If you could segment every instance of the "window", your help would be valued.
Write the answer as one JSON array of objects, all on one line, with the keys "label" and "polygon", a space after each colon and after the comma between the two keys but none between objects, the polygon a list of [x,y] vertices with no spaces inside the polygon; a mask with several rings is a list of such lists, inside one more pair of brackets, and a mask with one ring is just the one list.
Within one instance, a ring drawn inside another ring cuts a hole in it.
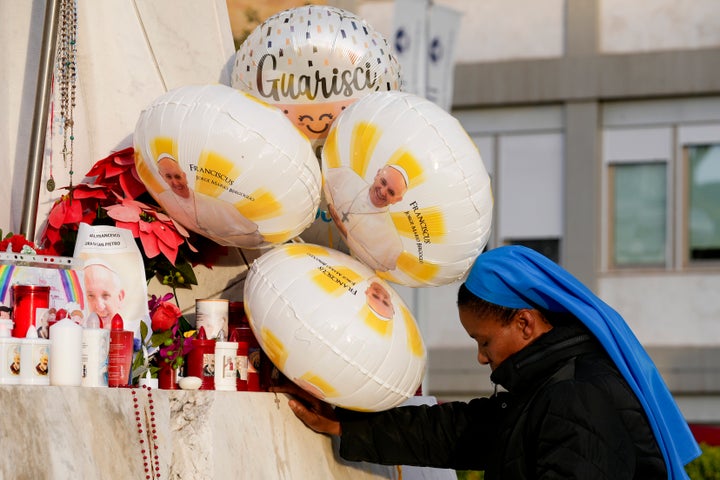
[{"label": "window", "polygon": [[560,263],[560,238],[549,238],[545,239],[509,239],[505,242],[510,245],[521,245],[532,249],[542,254],[557,263]]},{"label": "window", "polygon": [[662,267],[666,265],[667,240],[667,167],[666,162],[633,162],[612,164],[610,170],[611,232],[612,263],[616,267]]},{"label": "window", "polygon": [[694,145],[685,147],[685,156],[687,160],[688,176],[688,189],[687,193],[688,203],[688,213],[687,217],[688,227],[688,257],[690,261],[713,259],[720,259],[720,144],[708,144],[706,145]]}]

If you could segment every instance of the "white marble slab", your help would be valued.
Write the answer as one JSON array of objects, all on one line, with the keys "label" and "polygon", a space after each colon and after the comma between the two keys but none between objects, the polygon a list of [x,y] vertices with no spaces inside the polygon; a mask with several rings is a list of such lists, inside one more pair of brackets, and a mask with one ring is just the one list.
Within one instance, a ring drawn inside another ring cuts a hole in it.
[{"label": "white marble slab", "polygon": [[[206,479],[285,479],[289,480],[346,479],[400,479],[401,468],[348,462],[339,459],[331,438],[312,432],[300,423],[288,408],[286,399],[269,393],[151,390],[156,429],[160,478],[201,480]],[[144,479],[146,475],[141,453],[132,389],[119,389],[74,387],[2,386],[0,390],[0,426],[3,460],[0,464],[0,478],[71,478]],[[143,437],[147,438],[150,415],[147,390],[134,389],[140,409]]]}]

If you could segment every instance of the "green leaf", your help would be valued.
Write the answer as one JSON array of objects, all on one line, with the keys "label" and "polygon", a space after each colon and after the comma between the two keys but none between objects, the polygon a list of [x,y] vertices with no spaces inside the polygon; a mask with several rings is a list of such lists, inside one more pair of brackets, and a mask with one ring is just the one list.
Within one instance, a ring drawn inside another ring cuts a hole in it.
[{"label": "green leaf", "polygon": [[176,369],[181,367],[184,363],[184,359],[182,356],[178,356],[173,363],[173,368],[175,368]]},{"label": "green leaf", "polygon": [[183,315],[179,317],[179,331],[183,333],[194,329],[194,328]]},{"label": "green leaf", "polygon": [[136,352],[135,353],[133,358],[132,369],[133,371],[137,370],[144,365],[144,361],[142,349]]},{"label": "green leaf", "polygon": [[184,282],[185,288],[191,288],[187,285],[196,285],[198,284],[196,276],[192,267],[190,263],[186,261],[182,262],[176,262],[175,268],[181,273],[184,278]]},{"label": "green leaf", "polygon": [[168,339],[172,341],[172,330],[166,330],[166,331],[155,333],[153,333],[150,339],[151,345],[156,346],[160,346],[164,344]]}]

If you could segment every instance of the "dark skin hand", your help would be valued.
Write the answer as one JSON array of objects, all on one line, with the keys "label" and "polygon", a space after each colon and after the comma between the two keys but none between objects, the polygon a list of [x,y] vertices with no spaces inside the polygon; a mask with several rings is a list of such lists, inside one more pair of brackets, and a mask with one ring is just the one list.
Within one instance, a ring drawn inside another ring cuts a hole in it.
[{"label": "dark skin hand", "polygon": [[309,428],[318,433],[340,436],[341,432],[341,426],[335,415],[333,407],[329,404],[311,395],[299,387],[292,383],[286,381],[286,384],[270,387],[269,391],[276,393],[284,393],[290,395],[290,399],[288,405],[295,415]]}]

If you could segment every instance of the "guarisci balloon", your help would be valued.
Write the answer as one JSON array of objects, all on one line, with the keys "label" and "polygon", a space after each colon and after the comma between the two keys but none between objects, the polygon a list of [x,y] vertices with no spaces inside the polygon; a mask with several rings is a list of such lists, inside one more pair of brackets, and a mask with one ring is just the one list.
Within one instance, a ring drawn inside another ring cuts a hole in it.
[{"label": "guarisci balloon", "polygon": [[476,146],[456,119],[432,102],[413,94],[391,91],[370,94],[347,108],[334,123],[322,151],[323,188],[329,211],[353,255],[375,270],[383,279],[412,287],[445,285],[461,279],[486,244],[490,233],[493,201],[490,180]]},{"label": "guarisci balloon", "polygon": [[244,283],[244,305],[251,327],[263,350],[278,369],[299,386],[315,396],[337,406],[360,411],[378,411],[394,407],[414,395],[424,375],[426,352],[422,338],[412,314],[397,293],[364,264],[343,253],[319,245],[288,243],[274,248],[254,261]]},{"label": "guarisci balloon", "polygon": [[231,83],[233,87],[248,92],[282,109],[287,115],[312,142],[316,153],[322,145],[332,122],[342,110],[354,101],[370,92],[400,89],[400,66],[385,38],[369,26],[366,21],[352,13],[336,7],[311,5],[289,9],[270,17],[253,31],[241,45],[236,53]]},{"label": "guarisci balloon", "polygon": [[280,111],[248,94],[224,85],[183,86],[160,96],[141,113],[134,132],[134,142],[138,174],[150,193],[176,222],[221,244],[249,248],[259,248],[282,243],[296,236],[312,223],[319,205],[321,184],[320,166],[309,142]]}]

